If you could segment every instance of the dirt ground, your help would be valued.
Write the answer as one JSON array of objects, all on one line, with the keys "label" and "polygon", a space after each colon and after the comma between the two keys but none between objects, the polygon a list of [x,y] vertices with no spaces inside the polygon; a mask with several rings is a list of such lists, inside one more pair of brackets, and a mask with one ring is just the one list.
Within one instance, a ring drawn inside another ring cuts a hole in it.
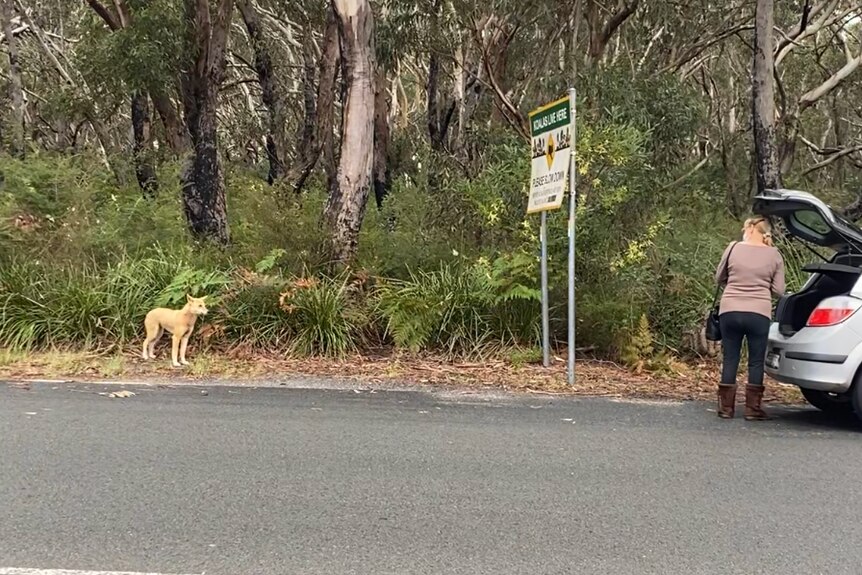
[{"label": "dirt ground", "polygon": [[[191,365],[182,369],[173,369],[165,355],[145,363],[134,351],[104,354],[75,352],[21,353],[0,350],[0,378],[8,380],[31,380],[38,379],[92,381],[169,381],[173,384],[200,382],[204,380],[232,380],[252,385],[256,382],[304,377],[334,378],[382,387],[395,384],[480,388],[530,393],[598,396],[631,398],[689,400],[714,400],[719,367],[713,360],[700,363],[675,363],[668,374],[636,373],[612,363],[587,359],[577,360],[575,385],[571,388],[566,382],[566,366],[564,358],[556,357],[549,368],[531,364],[517,365],[501,360],[481,362],[452,362],[433,357],[383,353],[372,356],[354,356],[339,360],[316,358],[292,358],[244,353],[189,355]],[[797,388],[768,381],[765,401],[794,404],[804,402]]]}]

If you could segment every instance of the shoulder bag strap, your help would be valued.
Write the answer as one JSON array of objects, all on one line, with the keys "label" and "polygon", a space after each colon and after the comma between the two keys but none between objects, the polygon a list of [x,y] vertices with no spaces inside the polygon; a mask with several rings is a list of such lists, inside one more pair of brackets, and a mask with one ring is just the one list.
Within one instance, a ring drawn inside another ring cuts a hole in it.
[{"label": "shoulder bag strap", "polygon": [[[734,242],[728,253],[725,263],[724,267],[726,275],[728,275],[728,281],[729,279],[729,264],[730,258],[735,248],[738,244],[738,242]],[[718,302],[719,295],[721,291],[721,286],[720,284],[716,286],[713,302],[713,309]]]}]

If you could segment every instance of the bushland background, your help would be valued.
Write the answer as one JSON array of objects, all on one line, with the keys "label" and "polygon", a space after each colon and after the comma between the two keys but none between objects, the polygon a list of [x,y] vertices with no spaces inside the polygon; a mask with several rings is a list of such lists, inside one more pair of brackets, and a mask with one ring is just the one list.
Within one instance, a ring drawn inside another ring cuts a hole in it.
[{"label": "bushland background", "polygon": [[[212,308],[191,348],[248,358],[387,358],[378,371],[403,361],[519,366],[539,361],[538,218],[525,216],[529,164],[526,113],[577,88],[577,321],[579,354],[642,373],[682,375],[685,361],[712,353],[698,333],[713,290],[713,269],[726,243],[737,236],[756,190],[778,185],[812,191],[855,218],[859,216],[862,116],[860,3],[847,0],[730,1],[548,0],[381,0],[283,1],[263,0],[1,0],[0,73],[0,343],[8,365],[41,352],[84,352],[121,371],[128,368],[142,338],[141,318],[153,305],[181,306],[186,293],[210,295]],[[551,327],[558,354],[565,346],[566,214],[550,216]],[[799,284],[794,265],[812,256],[782,240],[792,286]]]}]

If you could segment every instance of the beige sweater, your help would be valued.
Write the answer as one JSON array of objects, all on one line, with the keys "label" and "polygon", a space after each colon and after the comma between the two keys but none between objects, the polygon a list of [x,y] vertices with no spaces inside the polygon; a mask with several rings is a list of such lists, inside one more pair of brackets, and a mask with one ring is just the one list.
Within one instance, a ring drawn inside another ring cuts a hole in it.
[{"label": "beige sweater", "polygon": [[[725,251],[716,271],[716,280],[719,285],[726,286],[721,299],[720,314],[731,312],[752,312],[771,318],[772,314],[772,295],[779,296],[784,295],[785,287],[784,264],[780,251],[772,247],[755,245],[739,242],[730,244]],[[728,259],[730,253],[727,271],[724,264]]]}]

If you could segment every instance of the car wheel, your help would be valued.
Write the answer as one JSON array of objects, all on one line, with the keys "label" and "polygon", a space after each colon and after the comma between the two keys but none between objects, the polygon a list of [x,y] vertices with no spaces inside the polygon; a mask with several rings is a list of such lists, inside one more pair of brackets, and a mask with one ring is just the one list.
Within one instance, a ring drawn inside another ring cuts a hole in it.
[{"label": "car wheel", "polygon": [[860,384],[860,377],[862,373],[856,375],[857,376],[853,386],[848,393],[851,397],[851,405],[853,406],[853,410],[856,416],[860,420],[862,420],[862,384]]},{"label": "car wheel", "polygon": [[[859,395],[857,391],[860,386],[855,386],[853,392],[836,394],[818,390],[800,388],[802,394],[810,404],[824,412],[833,415],[847,416],[852,415],[858,401],[854,396]],[[862,400],[862,396],[858,399]]]}]

